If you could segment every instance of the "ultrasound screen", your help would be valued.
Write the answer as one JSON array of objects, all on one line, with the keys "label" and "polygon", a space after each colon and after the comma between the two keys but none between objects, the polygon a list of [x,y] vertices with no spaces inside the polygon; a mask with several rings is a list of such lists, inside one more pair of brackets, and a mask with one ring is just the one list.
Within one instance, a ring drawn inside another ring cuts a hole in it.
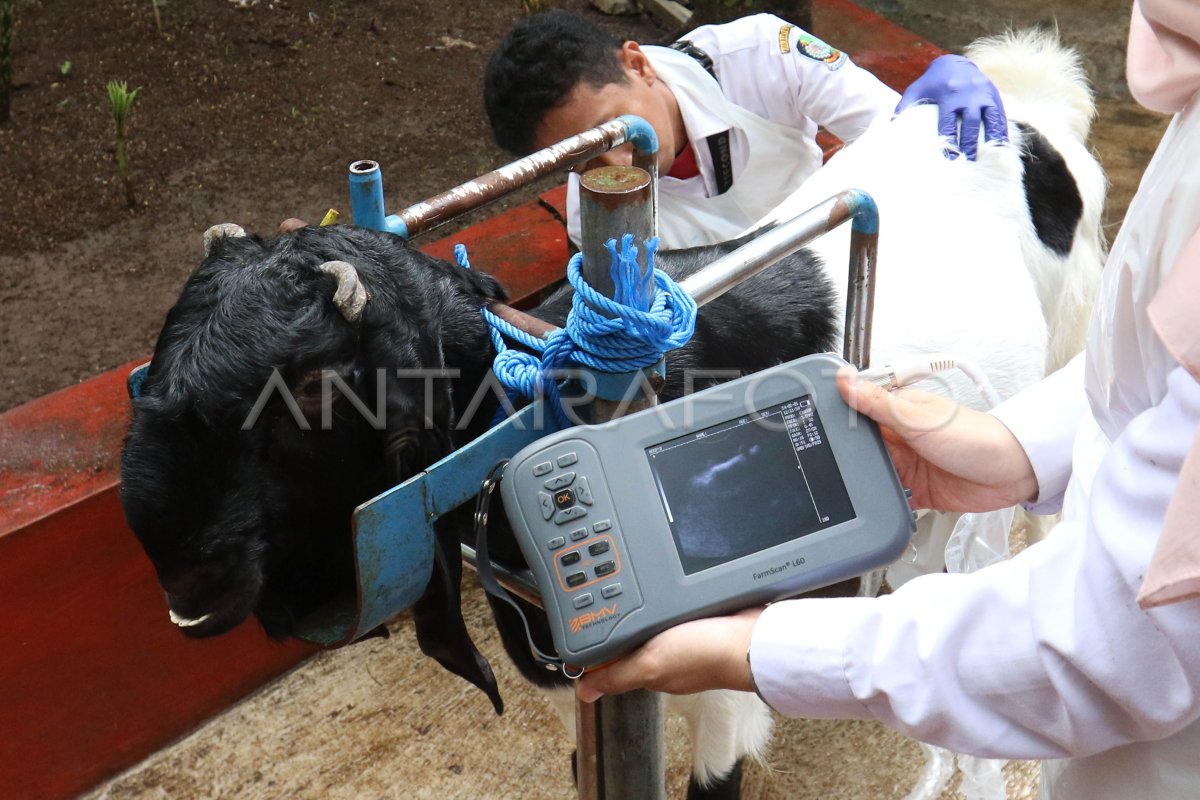
[{"label": "ultrasound screen", "polygon": [[856,516],[812,399],[807,395],[651,446],[645,450],[668,519],[683,569],[689,575],[850,520]]}]

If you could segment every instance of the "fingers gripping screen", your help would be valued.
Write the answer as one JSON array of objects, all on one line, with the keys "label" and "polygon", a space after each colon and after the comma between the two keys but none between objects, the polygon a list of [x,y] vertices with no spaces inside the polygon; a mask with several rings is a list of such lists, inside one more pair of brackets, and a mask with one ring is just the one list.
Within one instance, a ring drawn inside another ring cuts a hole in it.
[{"label": "fingers gripping screen", "polygon": [[689,575],[856,518],[854,510],[812,399],[807,395],[651,446],[645,450],[685,574]]}]

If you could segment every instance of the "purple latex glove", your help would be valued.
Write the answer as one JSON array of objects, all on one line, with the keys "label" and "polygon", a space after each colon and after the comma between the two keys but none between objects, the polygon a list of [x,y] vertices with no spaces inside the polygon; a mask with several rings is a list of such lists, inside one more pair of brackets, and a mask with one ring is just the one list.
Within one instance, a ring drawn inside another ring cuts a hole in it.
[{"label": "purple latex glove", "polygon": [[[969,160],[975,160],[981,123],[986,141],[1007,142],[1007,121],[1002,102],[994,85],[970,59],[956,55],[944,55],[932,61],[925,73],[906,89],[896,109],[897,114],[915,103],[932,102],[938,105],[938,133],[956,143]],[[947,156],[954,159],[955,154],[948,151]]]}]

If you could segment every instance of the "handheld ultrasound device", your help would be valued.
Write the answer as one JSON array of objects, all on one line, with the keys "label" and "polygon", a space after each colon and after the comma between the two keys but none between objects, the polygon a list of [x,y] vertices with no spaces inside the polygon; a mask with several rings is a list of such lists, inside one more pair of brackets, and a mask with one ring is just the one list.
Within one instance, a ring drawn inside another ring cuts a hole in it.
[{"label": "handheld ultrasound device", "polygon": [[851,411],[838,394],[834,374],[844,361],[831,355],[815,354],[597,426],[573,427],[545,437],[517,453],[505,469],[501,492],[515,535],[539,587],[559,657],[567,665],[585,668],[603,664],[635,648],[656,633],[684,621],[731,612],[791,596],[863,574],[898,559],[915,529],[911,509],[875,423]]}]

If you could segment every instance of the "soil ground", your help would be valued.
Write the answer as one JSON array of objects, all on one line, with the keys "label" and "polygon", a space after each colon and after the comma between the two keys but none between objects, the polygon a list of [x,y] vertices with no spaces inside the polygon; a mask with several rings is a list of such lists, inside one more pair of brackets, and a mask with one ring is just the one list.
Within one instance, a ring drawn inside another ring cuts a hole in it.
[{"label": "soil ground", "polygon": [[[382,164],[389,209],[396,211],[512,160],[493,144],[481,104],[481,77],[489,49],[522,13],[521,3],[417,0],[171,0],[160,7],[163,31],[157,30],[150,0],[18,0],[13,116],[0,135],[0,411],[150,352],[166,311],[202,254],[199,234],[216,222],[233,221],[252,231],[271,234],[282,219],[297,216],[318,221],[331,206],[349,214],[345,167],[354,160],[370,157]],[[114,79],[139,89],[129,123],[129,164],[138,206],[128,209],[115,162],[114,129],[104,85]],[[657,40],[663,34],[647,17],[612,18],[594,14],[600,24],[640,40]],[[574,0],[556,5],[585,11],[587,0]],[[531,188],[501,205],[533,197]]]},{"label": "soil ground", "polygon": [[[509,160],[492,142],[482,111],[479,80],[488,51],[523,10],[517,0],[479,3],[468,0],[208,0],[162,4],[162,32],[157,29],[149,0],[18,0],[13,118],[0,132],[0,411],[150,352],[163,315],[200,257],[199,234],[215,222],[232,221],[265,234],[290,215],[318,220],[330,206],[346,209],[345,165],[361,157],[383,164],[389,208],[397,210]],[[1125,95],[1122,77],[1127,0],[1063,0],[1049,5],[1030,0],[946,4],[932,0],[867,0],[867,5],[949,50],[1005,27],[1058,23],[1065,38],[1082,50],[1102,100],[1094,141],[1113,183],[1109,222],[1118,225],[1131,189],[1158,138],[1162,117],[1139,110]],[[127,208],[115,165],[113,129],[104,84],[118,79],[139,90],[129,125],[129,163],[138,205]],[[613,19],[591,12],[586,0],[565,0],[554,5],[583,10],[617,34],[653,43],[668,34],[643,15]],[[535,187],[501,203],[507,205],[532,197]]]},{"label": "soil ground", "polygon": [[[147,353],[168,306],[201,256],[200,233],[212,223],[234,220],[252,231],[269,232],[286,216],[318,218],[332,205],[346,211],[345,166],[366,156],[383,163],[390,208],[397,209],[507,161],[490,140],[479,98],[479,78],[489,48],[522,12],[519,2],[290,0],[173,0],[161,6],[161,33],[147,0],[21,0],[15,54],[17,87],[12,121],[0,133],[0,411]],[[481,696],[413,653],[411,623],[403,617],[393,625],[394,637],[322,654],[140,766],[89,794],[88,798],[562,798],[571,796],[569,750],[548,707],[513,674],[492,636],[479,594],[468,593],[472,624],[497,670],[510,710],[497,719]],[[1128,0],[1016,0],[964,3],[929,0],[868,0],[862,3],[952,51],[981,34],[1057,20],[1064,38],[1083,51],[1101,100],[1093,141],[1113,183],[1107,220],[1114,236],[1133,188],[1166,122],[1130,103],[1121,80]],[[748,770],[746,798],[900,798],[912,787],[923,760],[917,745],[874,724],[781,721],[769,764]],[[113,78],[140,88],[130,127],[130,161],[138,205],[128,209],[117,177],[104,83]],[[592,14],[602,24],[630,38],[655,42],[665,34],[645,16],[614,19]],[[681,729],[670,723],[671,796],[681,796],[687,768]],[[1010,797],[1032,797],[1034,765],[1009,765]],[[554,3],[586,12],[585,0]]]}]

